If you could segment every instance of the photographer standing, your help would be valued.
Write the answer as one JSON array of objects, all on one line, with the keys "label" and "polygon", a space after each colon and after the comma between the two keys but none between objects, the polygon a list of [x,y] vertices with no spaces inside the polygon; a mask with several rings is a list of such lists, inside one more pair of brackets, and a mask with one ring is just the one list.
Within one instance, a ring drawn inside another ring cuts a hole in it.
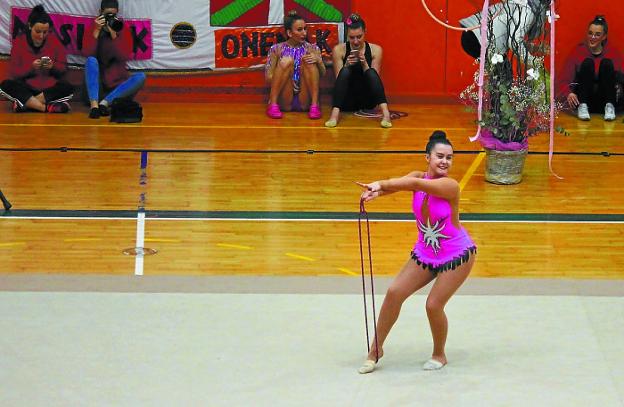
[{"label": "photographer standing", "polygon": [[72,86],[63,80],[67,66],[66,53],[64,48],[55,35],[49,35],[53,26],[51,18],[40,4],[32,9],[28,19],[29,32],[15,38],[12,47],[9,68],[10,79],[3,81],[0,85],[0,93],[13,102],[13,111],[17,113],[31,110],[52,113],[65,113],[70,110],[68,102],[72,96]]},{"label": "photographer standing", "polygon": [[[146,78],[144,73],[129,74],[126,67],[127,61],[131,59],[133,51],[132,36],[124,28],[123,23],[117,16],[119,8],[118,0],[101,0],[100,14],[94,21],[92,35],[87,37],[85,52],[87,59],[85,70],[85,80],[90,106],[89,118],[97,119],[101,116],[110,116],[110,106],[115,99],[133,97],[142,87]],[[104,98],[100,100],[100,94],[106,94]]]}]

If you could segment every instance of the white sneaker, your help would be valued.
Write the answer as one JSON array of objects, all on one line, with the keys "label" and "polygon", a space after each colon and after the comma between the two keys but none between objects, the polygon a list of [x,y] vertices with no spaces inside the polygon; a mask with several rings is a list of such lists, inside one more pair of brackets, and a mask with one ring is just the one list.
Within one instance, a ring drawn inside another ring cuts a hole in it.
[{"label": "white sneaker", "polygon": [[580,120],[589,121],[591,117],[590,116],[588,109],[588,107],[586,103],[582,103],[578,105],[577,116]]},{"label": "white sneaker", "polygon": [[612,103],[608,103],[605,105],[605,109],[604,120],[607,121],[612,121],[616,118],[614,105]]}]

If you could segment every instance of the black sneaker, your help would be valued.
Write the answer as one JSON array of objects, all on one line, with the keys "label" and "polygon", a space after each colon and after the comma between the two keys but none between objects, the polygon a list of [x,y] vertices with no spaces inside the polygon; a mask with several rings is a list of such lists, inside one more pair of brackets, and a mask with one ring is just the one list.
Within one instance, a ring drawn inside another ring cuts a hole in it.
[{"label": "black sneaker", "polygon": [[69,112],[70,108],[69,104],[66,102],[54,102],[56,103],[51,103],[46,106],[46,112],[49,113],[65,113]]},{"label": "black sneaker", "polygon": [[26,106],[22,105],[21,106],[15,101],[14,100],[12,107],[13,112],[16,113],[20,113],[25,112],[28,110]]},{"label": "black sneaker", "polygon": [[99,106],[99,110],[100,116],[107,117],[105,116],[110,116],[110,108],[107,106],[100,104]]},{"label": "black sneaker", "polygon": [[87,116],[91,119],[97,119],[101,117],[100,111],[98,107],[93,107],[90,109],[89,116]]}]

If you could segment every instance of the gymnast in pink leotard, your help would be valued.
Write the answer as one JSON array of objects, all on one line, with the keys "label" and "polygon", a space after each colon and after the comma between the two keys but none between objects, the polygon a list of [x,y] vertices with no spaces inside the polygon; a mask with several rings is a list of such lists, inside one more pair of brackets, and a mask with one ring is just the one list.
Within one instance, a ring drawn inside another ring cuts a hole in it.
[{"label": "gymnast in pink leotard", "polygon": [[423,364],[423,370],[438,370],[446,365],[445,345],[448,331],[448,324],[444,308],[447,302],[469,275],[476,256],[476,247],[468,234],[459,222],[459,204],[460,190],[458,182],[447,176],[452,165],[453,147],[443,131],[435,131],[431,136],[426,147],[426,158],[428,165],[427,172],[415,171],[402,177],[383,180],[361,185],[365,190],[360,198],[366,202],[381,196],[400,191],[412,191],[413,195],[412,207],[418,228],[418,239],[407,262],[389,287],[382,306],[377,324],[377,335],[366,360],[359,370],[360,373],[369,373],[374,370],[378,361],[383,355],[383,344],[398,316],[403,302],[415,292],[435,280],[426,302],[426,308],[434,344],[431,358]]},{"label": "gymnast in pink leotard", "polygon": [[[421,190],[413,192],[412,208],[417,222],[419,232],[418,239],[411,253],[411,257],[415,262],[435,275],[440,271],[454,270],[469,259],[471,254],[476,252],[476,247],[467,232],[459,223],[459,213],[448,200],[425,192]],[[423,179],[432,179],[425,172]]]}]

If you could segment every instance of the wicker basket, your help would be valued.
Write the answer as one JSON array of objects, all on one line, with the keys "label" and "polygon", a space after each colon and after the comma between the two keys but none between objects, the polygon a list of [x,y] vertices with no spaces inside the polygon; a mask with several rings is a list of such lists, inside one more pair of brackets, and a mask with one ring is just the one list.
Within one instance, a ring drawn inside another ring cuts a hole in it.
[{"label": "wicker basket", "polygon": [[505,185],[517,184],[521,182],[524,165],[527,153],[527,150],[509,151],[503,151],[486,149],[486,157],[485,180],[491,183]]}]

